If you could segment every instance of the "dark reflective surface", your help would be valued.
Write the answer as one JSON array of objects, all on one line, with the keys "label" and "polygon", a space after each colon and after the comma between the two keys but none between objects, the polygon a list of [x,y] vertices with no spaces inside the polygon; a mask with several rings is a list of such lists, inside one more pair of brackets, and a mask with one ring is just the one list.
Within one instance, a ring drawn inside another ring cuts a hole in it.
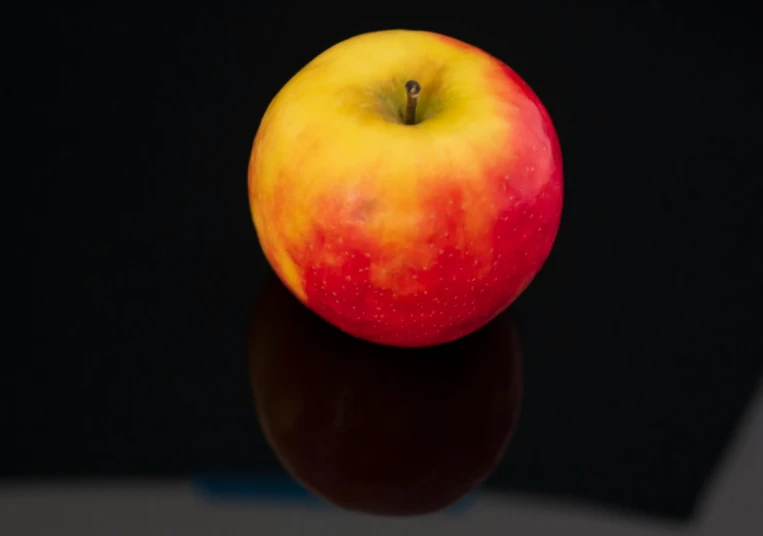
[{"label": "dark reflective surface", "polygon": [[250,338],[250,360],[253,388],[260,422],[267,439],[284,466],[303,485],[334,504],[353,510],[381,514],[417,514],[439,510],[454,503],[484,479],[503,455],[517,423],[523,386],[520,348],[516,327],[508,311],[474,334],[453,343],[425,349],[404,350],[367,343],[338,331],[299,303],[274,275],[265,284],[254,312]]}]

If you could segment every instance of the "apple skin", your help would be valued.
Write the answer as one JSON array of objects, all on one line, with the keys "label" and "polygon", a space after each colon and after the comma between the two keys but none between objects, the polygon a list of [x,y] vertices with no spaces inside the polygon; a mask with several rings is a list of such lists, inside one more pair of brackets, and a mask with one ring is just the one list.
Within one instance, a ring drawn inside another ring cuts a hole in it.
[{"label": "apple skin", "polygon": [[[283,87],[264,114],[253,144],[248,173],[250,205],[258,238],[270,265],[300,301],[330,323],[358,338],[390,346],[423,347],[453,341],[483,326],[512,303],[531,282],[548,257],[559,228],[563,194],[562,159],[558,139],[548,113],[536,95],[513,70],[484,51],[454,39],[430,32],[391,30],[360,35],[335,45],[308,64]],[[422,87],[414,125],[403,124],[399,114],[406,104],[405,83],[414,78]]]},{"label": "apple skin", "polygon": [[453,343],[422,349],[398,349],[366,342],[341,332],[301,305],[275,276],[263,288],[253,316],[249,352],[253,391],[260,423],[269,443],[288,472],[307,489],[328,502],[348,510],[379,515],[416,515],[436,512],[456,502],[483,481],[503,455],[517,425],[522,396],[522,361],[517,333],[508,310],[480,330]]}]

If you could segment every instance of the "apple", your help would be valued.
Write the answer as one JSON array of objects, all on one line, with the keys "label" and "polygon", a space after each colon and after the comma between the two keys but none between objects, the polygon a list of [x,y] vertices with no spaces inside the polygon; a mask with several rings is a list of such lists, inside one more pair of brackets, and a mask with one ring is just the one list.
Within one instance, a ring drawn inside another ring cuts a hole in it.
[{"label": "apple", "polygon": [[248,172],[249,200],[257,235],[269,264],[300,301],[330,323],[353,336],[381,344],[402,347],[424,347],[452,341],[478,329],[508,307],[530,283],[548,257],[560,225],[563,192],[562,161],[558,138],[547,111],[528,85],[508,66],[480,49],[443,35],[422,31],[395,30],[369,33],[348,39],[323,52],[289,80],[268,106],[254,140]]},{"label": "apple", "polygon": [[274,276],[261,292],[253,317],[250,335],[250,368],[257,413],[266,438],[287,471],[306,488],[334,505],[353,511],[382,515],[412,515],[436,512],[454,503],[482,482],[504,454],[517,424],[523,388],[519,340],[508,310],[481,329],[457,341],[424,349],[402,349],[369,343],[341,332],[305,308]]}]

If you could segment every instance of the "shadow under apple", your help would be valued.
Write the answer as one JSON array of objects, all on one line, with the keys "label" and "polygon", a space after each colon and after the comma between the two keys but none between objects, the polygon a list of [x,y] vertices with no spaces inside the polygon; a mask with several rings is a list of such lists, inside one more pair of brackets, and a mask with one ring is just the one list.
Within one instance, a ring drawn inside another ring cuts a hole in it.
[{"label": "shadow under apple", "polygon": [[501,458],[513,433],[518,417],[522,393],[521,356],[516,329],[509,312],[503,313],[484,328],[454,343],[423,349],[400,349],[367,343],[335,329],[299,303],[274,275],[264,285],[254,313],[250,335],[250,365],[256,408],[265,435],[284,467],[305,487],[327,501],[345,509],[381,515],[412,515],[436,512],[456,502],[485,479]]}]

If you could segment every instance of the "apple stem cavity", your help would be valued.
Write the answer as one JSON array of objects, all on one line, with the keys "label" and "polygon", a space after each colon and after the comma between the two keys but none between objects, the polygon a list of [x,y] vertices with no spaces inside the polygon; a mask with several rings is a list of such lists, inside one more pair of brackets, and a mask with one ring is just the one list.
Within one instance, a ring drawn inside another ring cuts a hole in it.
[{"label": "apple stem cavity", "polygon": [[407,95],[407,103],[404,118],[404,123],[407,125],[411,125],[415,124],[415,117],[418,99],[421,89],[420,84],[414,80],[406,81],[405,87]]}]

